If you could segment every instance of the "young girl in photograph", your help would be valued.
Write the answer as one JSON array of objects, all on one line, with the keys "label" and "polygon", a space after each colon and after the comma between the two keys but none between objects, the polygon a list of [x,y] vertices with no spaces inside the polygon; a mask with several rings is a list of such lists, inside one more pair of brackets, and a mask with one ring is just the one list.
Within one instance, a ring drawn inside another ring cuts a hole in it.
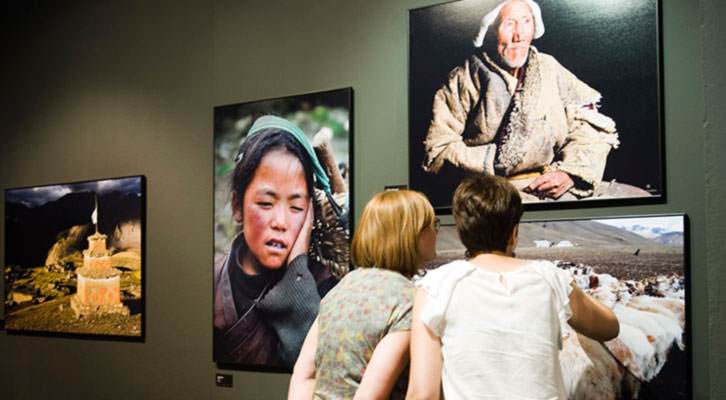
[{"label": "young girl in photograph", "polygon": [[240,231],[226,257],[215,264],[214,325],[215,360],[222,363],[251,364],[291,367],[296,359],[304,338],[318,311],[319,301],[337,281],[331,272],[308,254],[314,217],[313,197],[316,185],[329,193],[327,178],[304,134],[298,127],[286,120],[275,116],[263,116],[256,120],[239,150],[232,179],[232,211]]},{"label": "young girl in photograph", "polygon": [[432,207],[426,198],[418,192],[403,190],[378,193],[366,206],[352,241],[351,256],[356,269],[349,273],[321,300],[319,318],[311,327],[293,371],[287,399],[343,399],[404,398],[408,375],[405,371],[409,361],[409,343],[413,301],[415,288],[409,279],[436,255],[437,222]]},{"label": "young girl in photograph", "polygon": [[455,191],[452,210],[459,236],[467,251],[468,260],[457,260],[431,271],[419,281],[415,302],[411,344],[411,371],[408,399],[440,399],[442,389],[445,399],[495,398],[500,399],[567,399],[558,356],[566,323],[587,337],[603,341],[616,337],[620,326],[612,311],[577,287],[571,275],[548,261],[532,261],[515,258],[512,253],[516,247],[518,224],[523,211],[518,192],[504,177],[473,175],[462,182]]}]

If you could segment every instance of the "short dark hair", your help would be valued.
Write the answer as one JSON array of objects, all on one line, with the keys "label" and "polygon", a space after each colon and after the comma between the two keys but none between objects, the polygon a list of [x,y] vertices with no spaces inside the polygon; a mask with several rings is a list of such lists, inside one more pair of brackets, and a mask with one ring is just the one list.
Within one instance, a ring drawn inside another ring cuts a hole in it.
[{"label": "short dark hair", "polygon": [[273,149],[285,149],[297,158],[303,167],[309,197],[314,195],[313,187],[314,183],[314,172],[312,160],[298,140],[290,133],[280,129],[272,128],[267,128],[258,131],[247,137],[240,147],[237,158],[231,182],[231,190],[237,194],[240,204],[232,206],[242,206],[242,200],[249,185],[264,156]]},{"label": "short dark hair", "polygon": [[467,251],[468,256],[472,257],[481,253],[495,251],[506,251],[508,240],[523,213],[521,198],[516,188],[503,177],[488,175],[472,175],[461,182],[454,193],[452,211],[456,224],[458,234]]}]

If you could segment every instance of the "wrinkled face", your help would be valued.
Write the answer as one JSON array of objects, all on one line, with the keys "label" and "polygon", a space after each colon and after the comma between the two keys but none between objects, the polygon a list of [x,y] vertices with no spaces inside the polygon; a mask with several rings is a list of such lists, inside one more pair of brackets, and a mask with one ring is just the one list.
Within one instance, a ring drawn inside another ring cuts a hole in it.
[{"label": "wrinkled face", "polygon": [[420,262],[423,263],[432,260],[436,257],[436,237],[438,232],[439,218],[436,216],[434,224],[423,229],[419,235],[418,240],[418,249]]},{"label": "wrinkled face", "polygon": [[499,24],[497,30],[497,52],[502,63],[511,70],[523,66],[527,58],[530,44],[533,39],[535,29],[533,16],[530,7],[523,1],[518,1],[514,0],[506,4],[501,8],[499,16]]},{"label": "wrinkled face", "polygon": [[241,209],[235,205],[234,214],[236,220],[243,223],[243,231],[249,250],[241,259],[243,271],[253,275],[259,273],[263,268],[276,269],[286,265],[289,253],[303,225],[309,204],[309,199],[303,167],[299,160],[285,149],[275,149],[266,154],[262,159],[243,197]]}]

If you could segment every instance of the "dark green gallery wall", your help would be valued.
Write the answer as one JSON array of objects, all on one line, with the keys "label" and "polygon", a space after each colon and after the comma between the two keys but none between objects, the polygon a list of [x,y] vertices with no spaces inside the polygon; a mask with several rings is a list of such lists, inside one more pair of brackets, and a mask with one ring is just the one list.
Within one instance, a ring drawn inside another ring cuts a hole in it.
[{"label": "dark green gallery wall", "polygon": [[[354,88],[354,188],[356,216],[368,198],[386,185],[407,183],[408,9],[434,4],[436,0],[387,0],[82,1],[59,4],[52,2],[4,6],[0,20],[0,188],[15,187],[142,174],[147,177],[146,339],[142,343],[0,334],[0,399],[84,398],[127,399],[284,399],[290,375],[218,369],[211,359],[212,326],[212,107],[218,105],[350,86]],[[694,394],[699,399],[726,397],[726,274],[724,270],[726,221],[724,88],[724,27],[718,26],[726,16],[722,0],[662,0],[662,18],[667,203],[650,205],[527,212],[526,219],[672,213],[688,213],[691,223],[691,272]],[[234,388],[216,388],[213,375],[219,371],[234,375]],[[4,253],[4,222],[0,222],[0,255]]]}]

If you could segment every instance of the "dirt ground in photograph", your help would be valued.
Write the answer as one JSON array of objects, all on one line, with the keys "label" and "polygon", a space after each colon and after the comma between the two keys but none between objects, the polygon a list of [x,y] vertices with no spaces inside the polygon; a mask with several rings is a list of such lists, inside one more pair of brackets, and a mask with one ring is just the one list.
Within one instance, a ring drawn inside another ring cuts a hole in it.
[{"label": "dirt ground in photograph", "polygon": [[141,314],[128,315],[114,314],[76,318],[70,306],[70,300],[72,296],[67,296],[49,301],[11,313],[6,316],[6,330],[17,330],[56,333],[85,334],[121,336],[141,336]]},{"label": "dirt ground in photograph", "polygon": [[681,246],[659,246],[645,247],[623,246],[613,246],[611,247],[598,247],[542,248],[519,248],[516,253],[518,258],[557,260],[584,264],[593,267],[597,273],[607,273],[621,280],[639,280],[654,276],[675,274],[684,276],[684,257]]},{"label": "dirt ground in photograph", "polygon": [[[526,259],[543,259],[553,261],[562,261],[591,266],[598,273],[607,273],[620,280],[639,280],[655,276],[676,274],[684,277],[684,256],[681,248],[677,246],[652,246],[646,247],[624,246],[605,246],[601,247],[584,247],[518,248],[515,257]],[[441,255],[426,265],[427,269],[432,269],[454,260],[465,258],[464,254],[445,253]]]}]

